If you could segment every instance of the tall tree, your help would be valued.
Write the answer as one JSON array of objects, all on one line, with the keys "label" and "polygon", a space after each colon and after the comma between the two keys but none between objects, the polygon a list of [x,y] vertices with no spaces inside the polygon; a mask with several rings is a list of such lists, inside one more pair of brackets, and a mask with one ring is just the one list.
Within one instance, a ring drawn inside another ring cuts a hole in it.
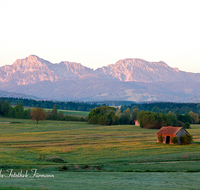
[{"label": "tall tree", "polygon": [[199,115],[191,111],[190,110],[189,114],[191,118],[192,123],[195,124],[199,123]]},{"label": "tall tree", "polygon": [[2,105],[2,112],[4,116],[7,116],[9,112],[11,106],[10,106],[8,101],[6,99],[5,101]]},{"label": "tall tree", "polygon": [[31,117],[34,121],[35,119],[38,125],[38,121],[43,120],[47,119],[46,118],[46,111],[44,109],[40,108],[36,107],[38,108],[32,108],[31,113]]},{"label": "tall tree", "polygon": [[19,104],[15,106],[14,111],[14,115],[15,113],[14,117],[17,118],[22,118],[22,114],[24,110],[23,104],[21,103],[19,103]]},{"label": "tall tree", "polygon": [[145,112],[146,111],[141,111],[138,115],[138,120],[140,124],[140,127],[145,128],[154,129],[158,129],[162,127],[164,122],[163,123],[163,118],[162,114],[160,114],[152,112],[147,111]]},{"label": "tall tree", "polygon": [[121,116],[121,110],[119,109],[118,108],[115,114],[119,119]]},{"label": "tall tree", "polygon": [[135,122],[136,119],[137,121],[137,117],[139,113],[139,112],[138,108],[137,108],[133,109],[133,110],[131,114],[130,119],[131,124],[134,124]]},{"label": "tall tree", "polygon": [[88,120],[90,124],[96,124],[107,125],[116,124],[117,118],[115,118],[115,112],[114,112],[116,109],[112,107],[106,106],[100,106],[102,107],[98,108],[97,107],[91,110],[88,116]]},{"label": "tall tree", "polygon": [[56,103],[53,107],[52,114],[51,116],[53,120],[56,120],[57,118],[57,108]]},{"label": "tall tree", "polygon": [[124,109],[122,116],[121,114],[120,123],[123,124],[130,124],[130,110],[128,107],[125,111]]}]

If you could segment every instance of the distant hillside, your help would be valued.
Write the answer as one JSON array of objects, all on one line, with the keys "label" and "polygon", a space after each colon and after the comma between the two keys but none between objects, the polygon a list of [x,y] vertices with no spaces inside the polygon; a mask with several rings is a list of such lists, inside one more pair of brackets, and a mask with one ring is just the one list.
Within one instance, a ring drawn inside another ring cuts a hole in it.
[{"label": "distant hillside", "polygon": [[[59,63],[54,64],[46,60],[40,58],[34,55],[32,55],[26,58],[17,60],[11,65],[6,65],[0,68],[0,90],[5,91],[25,94],[28,96],[38,97],[44,99],[48,99],[68,101],[74,100],[83,101],[96,101],[113,100],[141,102],[142,101],[161,101],[184,102],[200,102],[200,74],[191,73],[180,71],[176,68],[172,68],[162,61],[158,62],[150,62],[140,59],[128,59],[120,60],[114,64],[111,64],[95,70],[85,67],[79,63],[63,61]],[[8,92],[5,96],[9,96]]]},{"label": "distant hillside", "polygon": [[114,64],[109,65],[105,67],[100,68],[95,71],[95,73],[103,77],[107,76],[110,78],[118,79],[121,81],[130,81],[143,82],[145,83],[162,81],[166,82],[179,81],[193,81],[198,82],[200,78],[200,74],[186,73],[188,72],[179,71],[179,69],[170,67],[165,63],[161,61],[159,62],[148,62],[144,60],[140,59],[123,59],[125,60],[120,60]]},{"label": "distant hillside", "polygon": [[0,90],[0,97],[8,97],[19,98],[23,98],[32,99],[39,100],[39,98],[34,96],[24,94],[20,93],[11,92],[3,91]]}]

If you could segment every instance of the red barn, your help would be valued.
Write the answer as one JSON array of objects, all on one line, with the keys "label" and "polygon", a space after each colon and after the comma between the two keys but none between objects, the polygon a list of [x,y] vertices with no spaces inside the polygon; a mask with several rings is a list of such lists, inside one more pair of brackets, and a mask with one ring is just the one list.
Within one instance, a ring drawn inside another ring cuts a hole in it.
[{"label": "red barn", "polygon": [[180,137],[183,135],[190,134],[182,127],[175,127],[169,126],[165,126],[161,128],[157,133],[157,142],[159,142],[159,138],[158,140],[159,135],[162,135],[163,139],[163,142],[162,143],[170,144],[174,144],[171,141],[172,137],[178,137],[178,144],[180,144]]}]

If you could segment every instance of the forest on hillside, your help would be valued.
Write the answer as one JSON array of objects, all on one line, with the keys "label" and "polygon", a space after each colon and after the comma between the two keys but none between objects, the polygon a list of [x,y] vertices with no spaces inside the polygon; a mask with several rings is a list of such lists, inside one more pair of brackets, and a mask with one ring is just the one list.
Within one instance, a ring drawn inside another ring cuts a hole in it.
[{"label": "forest on hillside", "polygon": [[59,101],[41,100],[26,99],[20,98],[11,98],[3,97],[2,96],[1,101],[4,102],[7,100],[10,105],[15,106],[21,103],[26,107],[38,107],[52,109],[55,104],[57,107],[57,109],[64,110],[84,111],[89,111],[94,108],[97,107],[101,106],[100,105],[93,103],[75,102],[70,101],[70,102]]},{"label": "forest on hillside", "polygon": [[150,111],[158,113],[167,113],[170,111],[176,114],[176,113],[181,114],[189,113],[191,111],[199,114],[200,107],[200,103],[183,103],[165,102],[155,102],[150,103],[133,103],[130,105],[123,105],[121,108],[121,110],[122,112],[128,108],[131,110],[136,109],[137,109],[140,111]]},{"label": "forest on hillside", "polygon": [[128,108],[132,111],[133,109],[137,109],[140,111],[150,111],[158,113],[167,113],[170,111],[176,114],[176,113],[183,114],[188,113],[191,111],[199,114],[200,107],[200,103],[185,103],[163,102],[158,102],[140,103],[136,103],[129,101],[108,101],[78,102],[68,101],[70,102],[61,101],[39,100],[28,99],[22,98],[12,98],[2,97],[1,99],[3,103],[6,99],[10,105],[17,105],[21,103],[26,107],[38,107],[52,109],[56,103],[57,109],[65,110],[84,111],[90,111],[91,109],[105,105],[110,106],[118,106],[122,105],[121,108],[121,112],[122,112]]}]

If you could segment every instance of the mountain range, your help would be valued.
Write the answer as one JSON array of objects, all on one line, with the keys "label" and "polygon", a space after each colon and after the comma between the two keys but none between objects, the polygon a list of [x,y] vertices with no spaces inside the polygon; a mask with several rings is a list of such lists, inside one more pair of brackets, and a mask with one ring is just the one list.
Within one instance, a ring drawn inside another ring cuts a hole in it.
[{"label": "mountain range", "polygon": [[160,101],[183,102],[200,102],[200,73],[192,73],[181,71],[177,68],[172,68],[162,61],[158,62],[149,62],[142,59],[124,59],[112,64],[94,70],[90,68],[86,67],[79,63],[64,61],[54,64],[35,55],[31,55],[23,59],[18,59],[11,65],[7,65],[0,67],[0,95],[5,94],[7,91],[8,96],[16,96],[24,94],[24,97],[37,97],[41,99],[47,99],[65,101],[90,101],[113,100],[123,100],[140,102],[149,101]]}]

